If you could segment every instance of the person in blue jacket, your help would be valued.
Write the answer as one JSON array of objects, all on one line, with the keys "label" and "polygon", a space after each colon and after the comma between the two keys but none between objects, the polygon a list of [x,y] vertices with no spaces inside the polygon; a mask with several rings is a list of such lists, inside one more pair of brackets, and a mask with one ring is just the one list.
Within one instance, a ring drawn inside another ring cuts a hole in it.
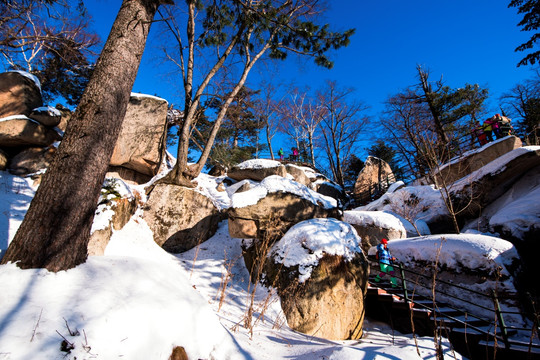
[{"label": "person in blue jacket", "polygon": [[394,275],[394,268],[392,265],[396,258],[391,255],[387,245],[389,240],[383,238],[380,243],[377,247],[377,252],[376,257],[379,262],[381,272],[377,275],[374,281],[376,282],[380,282],[383,276],[387,273],[391,276],[390,280],[393,287],[397,287],[397,283],[396,279]]}]

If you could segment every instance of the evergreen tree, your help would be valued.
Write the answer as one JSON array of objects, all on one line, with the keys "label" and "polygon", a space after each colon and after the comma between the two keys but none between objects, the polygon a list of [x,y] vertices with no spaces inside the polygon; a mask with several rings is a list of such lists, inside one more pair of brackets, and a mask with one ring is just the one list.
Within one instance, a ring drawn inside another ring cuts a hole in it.
[{"label": "evergreen tree", "polygon": [[[522,19],[517,26],[522,26],[522,31],[530,31],[537,30],[540,26],[540,0],[512,0],[509,5],[509,7],[518,7],[518,14],[524,14]],[[535,32],[528,41],[519,46],[514,50],[520,52],[532,49],[540,42],[540,32]],[[518,64],[518,66],[529,64],[533,66],[536,62],[540,62],[540,50],[536,50],[526,55]]]},{"label": "evergreen tree", "polygon": [[398,152],[386,144],[384,140],[379,139],[368,149],[368,154],[383,160],[389,165],[392,170],[396,180],[402,180],[404,177],[404,171],[403,167],[399,165],[399,162],[396,156]]},{"label": "evergreen tree", "polygon": [[351,154],[348,158],[345,159],[343,167],[344,186],[347,191],[353,191],[355,183],[361,170],[363,169],[364,165],[364,161],[363,161],[355,155]]}]

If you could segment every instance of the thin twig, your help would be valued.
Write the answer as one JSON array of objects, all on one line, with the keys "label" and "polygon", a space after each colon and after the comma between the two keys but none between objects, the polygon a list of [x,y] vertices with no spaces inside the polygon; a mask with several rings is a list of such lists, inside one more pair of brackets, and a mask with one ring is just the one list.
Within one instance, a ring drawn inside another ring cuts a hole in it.
[{"label": "thin twig", "polygon": [[37,329],[39,325],[43,310],[43,308],[42,308],[38,319],[33,331],[33,332],[30,342],[32,342],[35,336]]}]

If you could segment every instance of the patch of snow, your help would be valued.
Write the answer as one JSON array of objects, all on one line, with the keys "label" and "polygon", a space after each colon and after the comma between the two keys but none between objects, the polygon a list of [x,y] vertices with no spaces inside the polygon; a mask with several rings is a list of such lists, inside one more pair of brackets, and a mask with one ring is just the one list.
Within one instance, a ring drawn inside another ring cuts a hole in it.
[{"label": "patch of snow", "polygon": [[243,162],[239,164],[235,165],[235,167],[242,170],[247,169],[254,169],[273,168],[278,167],[282,164],[279,161],[266,159],[252,159]]},{"label": "patch of snow", "polygon": [[44,107],[40,107],[33,109],[34,112],[39,113],[45,113],[49,115],[50,116],[61,116],[61,112],[57,109],[53,107],[49,106],[42,106]]},{"label": "patch of snow", "polygon": [[[448,216],[448,211],[445,205],[440,192],[432,186],[423,185],[417,186],[408,186],[397,190],[392,193],[386,193],[378,199],[364,206],[357,207],[353,210],[366,211],[386,211],[398,214],[407,213],[407,217],[414,218],[415,221],[421,220],[428,223],[439,218]],[[410,199],[418,199],[419,203],[415,206],[410,205]]]},{"label": "patch of snow", "polygon": [[402,181],[398,181],[393,183],[388,187],[387,192],[387,193],[391,193],[395,192],[398,188],[405,186],[405,183]]},{"label": "patch of snow", "polygon": [[256,204],[261,199],[267,196],[269,193],[280,192],[290,193],[301,197],[325,208],[325,209],[329,209],[337,207],[337,201],[333,198],[320,194],[312,190],[307,187],[292,180],[277,175],[273,175],[266,178],[250,190],[233,194],[231,200],[232,201],[231,206],[234,208],[244,207]]},{"label": "patch of snow", "polygon": [[167,102],[168,104],[167,100],[164,99],[159,97],[146,94],[131,92],[130,96],[136,98],[149,98],[157,100]]},{"label": "patch of snow", "polygon": [[224,176],[216,178],[216,177],[201,173],[196,179],[197,184],[198,184],[195,190],[209,198],[213,203],[216,208],[220,210],[226,209],[230,207],[230,196],[227,191],[218,191],[218,185],[222,182],[225,177]]},{"label": "patch of snow", "polygon": [[[505,240],[489,236],[473,234],[446,234],[444,235],[434,235],[404,239],[397,239],[389,241],[388,246],[395,257],[405,265],[413,265],[415,261],[423,261],[431,263],[438,259],[439,265],[454,269],[457,273],[467,269],[481,269],[491,274],[496,273],[501,267],[502,275],[511,276],[507,269],[519,256],[513,244]],[[371,248],[370,254],[376,249]]]},{"label": "patch of snow", "polygon": [[28,120],[33,122],[38,123],[38,122],[24,115],[20,114],[18,115],[11,115],[6,117],[0,118],[0,123],[1,121],[18,120]]},{"label": "patch of snow", "polygon": [[540,186],[537,186],[534,190],[530,191],[527,195],[519,198],[509,203],[494,214],[489,221],[490,228],[500,227],[509,232],[516,238],[523,238],[524,234],[535,229],[540,229],[540,202],[537,200],[540,199]]},{"label": "patch of snow", "polygon": [[373,226],[385,229],[389,229],[401,232],[401,233],[405,234],[406,230],[401,220],[392,214],[387,212],[379,211],[365,211],[352,210],[344,212],[344,221],[345,221],[351,224],[360,225],[366,225]]},{"label": "patch of snow", "polygon": [[280,241],[276,243],[269,252],[269,256],[273,257],[278,263],[282,263],[286,267],[290,267],[299,266],[299,282],[303,284],[311,275],[312,269],[317,265],[319,261],[325,254],[343,256],[346,260],[350,260],[362,251],[360,247],[361,240],[356,231],[351,225],[333,218],[327,218],[325,219],[313,219],[304,221],[297,224],[290,228]]}]

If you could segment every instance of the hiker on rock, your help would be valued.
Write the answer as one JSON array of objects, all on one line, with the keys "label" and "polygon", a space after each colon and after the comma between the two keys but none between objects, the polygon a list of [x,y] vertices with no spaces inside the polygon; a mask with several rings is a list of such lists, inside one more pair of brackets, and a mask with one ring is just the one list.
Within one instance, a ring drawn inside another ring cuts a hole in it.
[{"label": "hiker on rock", "polygon": [[490,117],[489,119],[486,119],[483,124],[483,129],[486,136],[488,142],[492,142],[493,140],[492,134],[493,128],[493,122]]},{"label": "hiker on rock", "polygon": [[478,120],[475,122],[475,126],[472,131],[476,136],[477,137],[481,147],[486,144],[487,144],[487,138],[485,133],[484,132],[483,127]]},{"label": "hiker on rock", "polygon": [[391,277],[390,281],[393,287],[397,287],[397,281],[394,275],[394,268],[392,265],[396,258],[391,255],[389,250],[387,246],[389,240],[383,238],[380,243],[377,247],[376,257],[379,262],[381,272],[377,275],[374,281],[376,282],[380,282],[382,278],[387,272]]},{"label": "hiker on rock", "polygon": [[284,152],[282,148],[281,147],[278,151],[278,155],[279,155],[281,161],[283,161],[284,157]]}]

